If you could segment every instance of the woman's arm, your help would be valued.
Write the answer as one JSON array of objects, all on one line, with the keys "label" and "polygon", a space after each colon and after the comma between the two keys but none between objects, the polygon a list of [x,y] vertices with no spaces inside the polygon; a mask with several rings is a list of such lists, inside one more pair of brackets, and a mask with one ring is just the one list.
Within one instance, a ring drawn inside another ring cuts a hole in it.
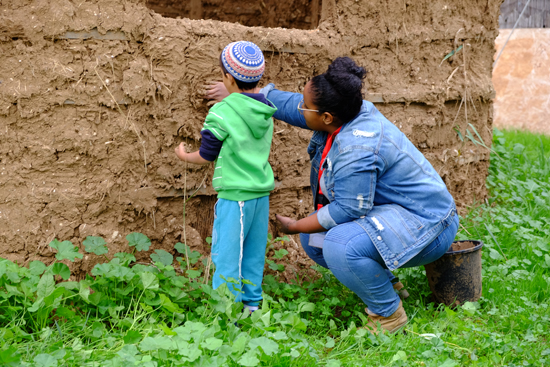
[{"label": "woman's arm", "polygon": [[279,222],[282,232],[286,234],[309,233],[314,233],[326,231],[326,230],[319,222],[317,218],[317,213],[304,218],[297,221],[288,217],[285,217],[277,214],[276,218]]},{"label": "woman's arm", "polygon": [[349,222],[364,216],[372,209],[377,182],[378,173],[382,168],[382,159],[378,159],[376,155],[372,152],[361,150],[349,150],[338,155],[336,159],[332,162],[334,181],[334,186],[330,188],[328,194],[332,197],[330,203],[318,210],[317,217],[320,224],[327,230],[339,224]]},{"label": "woman's arm", "polygon": [[[291,125],[306,129],[309,129],[305,121],[304,117],[297,108],[299,103],[302,99],[303,95],[299,93],[286,92],[275,89],[274,84],[271,83],[262,89],[256,88],[253,93],[262,93],[274,104],[277,110],[273,116],[275,118],[283,121]],[[205,94],[205,98],[219,102],[229,95],[227,90],[222,82],[213,82],[206,86]]]},{"label": "woman's arm", "polygon": [[291,125],[306,129],[309,129],[305,121],[304,117],[297,108],[299,103],[303,98],[303,94],[282,91],[275,89],[274,84],[270,83],[259,91],[262,93],[276,106],[277,110],[273,116],[275,118],[283,121]]}]

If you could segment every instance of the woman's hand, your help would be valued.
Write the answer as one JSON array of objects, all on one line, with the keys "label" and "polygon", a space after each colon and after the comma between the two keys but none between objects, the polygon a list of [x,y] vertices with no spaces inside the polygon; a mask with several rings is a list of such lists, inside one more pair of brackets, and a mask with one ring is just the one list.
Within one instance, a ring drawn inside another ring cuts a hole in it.
[{"label": "woman's hand", "polygon": [[317,217],[317,212],[305,218],[301,219],[297,221],[291,218],[285,217],[277,214],[276,218],[280,225],[282,232],[286,234],[308,233],[312,233],[323,232],[327,230],[319,224]]},{"label": "woman's hand", "polygon": [[206,87],[206,88],[204,96],[206,99],[210,99],[219,102],[229,95],[229,93],[226,88],[223,82],[212,82],[204,87]]},{"label": "woman's hand", "polygon": [[297,221],[291,218],[282,216],[278,214],[276,216],[277,221],[278,221],[281,228],[281,231],[286,234],[295,234],[300,232],[298,231],[293,228]]}]

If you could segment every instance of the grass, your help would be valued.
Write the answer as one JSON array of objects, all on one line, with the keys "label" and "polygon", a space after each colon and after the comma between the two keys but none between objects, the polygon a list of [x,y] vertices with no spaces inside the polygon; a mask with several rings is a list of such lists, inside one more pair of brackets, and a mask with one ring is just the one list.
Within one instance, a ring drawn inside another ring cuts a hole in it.
[{"label": "grass", "polygon": [[[150,240],[140,233],[128,234],[129,252],[109,256],[105,240],[89,236],[83,243],[85,251],[112,259],[94,267],[90,276],[79,282],[63,281],[71,276],[67,263],[83,256],[80,249],[68,241],[53,241],[50,245],[56,252],[56,263],[47,266],[37,260],[24,267],[0,258],[0,366],[7,366],[311,366],[542,366],[550,364],[550,269],[550,138],[523,132],[495,131],[492,158],[487,184],[491,194],[489,202],[473,207],[463,219],[458,238],[483,240],[483,294],[481,299],[453,310],[430,303],[428,283],[422,268],[397,270],[397,274],[411,294],[404,305],[410,320],[405,333],[373,336],[360,327],[365,319],[364,306],[355,294],[348,291],[326,270],[319,268],[320,277],[313,281],[298,279],[292,284],[280,283],[276,276],[267,275],[264,282],[265,299],[260,310],[245,318],[225,286],[213,291],[208,282],[211,277],[207,261],[180,242],[175,247],[181,258],[158,249],[151,255],[152,265],[136,264],[133,252],[149,250]],[[274,272],[283,270],[286,252],[280,249],[267,263]],[[271,243],[286,239],[276,238]]]}]

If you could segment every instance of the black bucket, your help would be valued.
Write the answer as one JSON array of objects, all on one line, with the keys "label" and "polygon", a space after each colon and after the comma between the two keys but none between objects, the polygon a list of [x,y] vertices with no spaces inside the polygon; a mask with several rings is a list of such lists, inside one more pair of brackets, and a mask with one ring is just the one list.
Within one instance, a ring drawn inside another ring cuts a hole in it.
[{"label": "black bucket", "polygon": [[442,303],[449,306],[454,306],[462,304],[467,301],[475,302],[481,297],[482,289],[481,264],[481,250],[484,242],[475,240],[467,240],[465,241],[455,241],[447,252],[439,259],[425,266],[430,288],[433,295],[433,300],[437,303]]}]

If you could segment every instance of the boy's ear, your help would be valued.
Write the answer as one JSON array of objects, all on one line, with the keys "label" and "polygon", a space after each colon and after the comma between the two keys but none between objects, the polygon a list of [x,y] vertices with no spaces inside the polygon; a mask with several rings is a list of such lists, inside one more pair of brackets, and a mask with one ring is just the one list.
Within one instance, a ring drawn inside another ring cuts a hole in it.
[{"label": "boy's ear", "polygon": [[234,77],[229,73],[225,74],[228,79],[229,79],[230,85],[236,85],[236,81]]}]

